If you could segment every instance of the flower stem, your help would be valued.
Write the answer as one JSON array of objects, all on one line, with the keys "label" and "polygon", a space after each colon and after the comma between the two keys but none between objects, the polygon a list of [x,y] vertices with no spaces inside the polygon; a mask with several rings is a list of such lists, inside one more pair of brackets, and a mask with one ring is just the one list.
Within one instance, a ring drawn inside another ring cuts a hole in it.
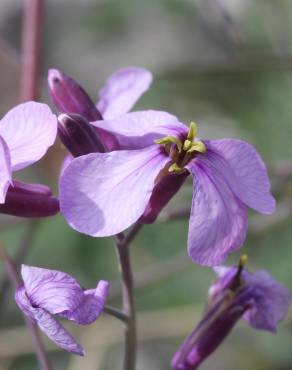
[{"label": "flower stem", "polygon": [[134,297],[134,288],[132,270],[131,266],[129,246],[140,230],[142,226],[138,221],[133,227],[127,236],[120,234],[114,238],[116,244],[118,257],[122,278],[123,306],[123,312],[128,318],[125,330],[125,346],[124,363],[123,370],[134,370],[136,362],[137,343],[136,322],[136,315]]},{"label": "flower stem", "polygon": [[[32,339],[33,344],[35,351],[41,370],[52,370],[52,368],[43,344],[39,333],[36,325],[29,320],[30,319],[25,318],[26,324],[30,332]],[[2,246],[0,249],[0,257],[4,262],[6,271],[8,276],[12,283],[17,287],[21,282],[13,262],[7,254],[4,248]]]},{"label": "flower stem", "polygon": [[116,308],[109,305],[105,305],[105,306],[103,311],[107,314],[112,316],[118,319],[126,324],[128,323],[129,319],[129,317],[122,311]]},{"label": "flower stem", "polygon": [[39,77],[40,59],[41,39],[43,8],[44,0],[24,0],[22,35],[22,61],[21,84],[21,88],[20,97],[21,101],[37,100],[39,91]]},{"label": "flower stem", "polygon": [[130,262],[129,250],[128,245],[126,245],[122,244],[117,244],[117,249],[121,271],[122,277],[123,304],[123,309],[125,314],[129,316],[128,322],[125,329],[125,345],[124,366],[124,370],[134,370],[135,368],[137,343],[136,334],[136,317],[134,300],[133,293],[133,279]]}]

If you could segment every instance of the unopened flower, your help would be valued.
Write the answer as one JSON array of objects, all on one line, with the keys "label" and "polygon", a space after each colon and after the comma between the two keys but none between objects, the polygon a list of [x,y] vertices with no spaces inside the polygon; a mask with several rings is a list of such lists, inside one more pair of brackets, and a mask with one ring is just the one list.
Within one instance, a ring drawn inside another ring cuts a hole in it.
[{"label": "unopened flower", "polygon": [[70,226],[83,233],[93,236],[105,236],[117,234],[141,218],[141,222],[153,222],[162,208],[178,190],[190,173],[193,177],[193,198],[189,224],[188,247],[189,254],[194,262],[206,265],[218,265],[226,259],[229,253],[241,247],[246,237],[247,223],[247,206],[261,213],[269,214],[275,211],[275,201],[270,192],[270,185],[265,166],[260,156],[252,146],[244,141],[233,139],[211,140],[202,140],[198,138],[196,125],[192,122],[189,129],[175,117],[165,112],[149,110],[129,113],[112,120],[92,122],[95,127],[105,129],[117,139],[117,150],[106,153],[93,153],[74,159],[62,174],[60,180],[60,207]]},{"label": "unopened flower", "polygon": [[238,267],[220,267],[216,269],[219,277],[215,283],[210,289],[208,307],[203,317],[193,332],[183,343],[175,355],[172,361],[172,367],[176,370],[195,370],[221,343],[229,333],[238,320],[242,317],[251,327],[275,333],[279,322],[285,317],[290,303],[291,297],[289,291],[279,283],[272,278],[266,271],[259,271],[252,274],[243,267],[245,258],[244,255]]},{"label": "unopened flower", "polygon": [[99,137],[95,131],[93,126],[82,116],[78,114],[71,114],[68,113],[59,115],[58,120],[58,132],[61,140],[73,157],[77,157],[83,155],[96,152],[105,152],[105,147]]},{"label": "unopened flower", "polygon": [[44,104],[33,102],[29,102],[19,105],[12,109],[4,116],[0,122],[0,212],[25,217],[40,217],[53,215],[58,212],[59,208],[58,201],[51,196],[50,189],[34,184],[25,184],[18,182],[12,180],[12,172],[23,169],[37,161],[44,155],[49,147],[54,143],[57,132],[57,119],[48,106]]},{"label": "unopened flower", "polygon": [[[50,94],[54,103],[59,110],[64,113],[74,113],[80,115],[90,122],[98,120],[115,118],[129,111],[134,105],[139,98],[149,87],[152,81],[152,76],[150,72],[144,69],[136,67],[129,67],[118,70],[109,77],[102,89],[98,93],[99,97],[98,101],[95,105],[83,88],[72,78],[60,70],[54,69],[50,69],[48,73],[48,86]],[[114,135],[104,131],[102,127],[95,129],[105,148],[112,149],[116,148],[116,141]],[[71,152],[75,157],[75,154]]]},{"label": "unopened flower", "polygon": [[4,204],[0,204],[0,213],[18,216],[19,217],[35,218],[52,216],[59,212],[59,201],[53,196],[50,188],[41,184],[31,184],[13,180],[7,192]]},{"label": "unopened flower", "polygon": [[76,341],[68,331],[56,320],[54,316],[71,320],[80,325],[88,325],[95,321],[102,313],[108,293],[109,287],[109,283],[105,281],[100,281],[95,289],[83,290],[76,280],[68,274],[59,271],[22,265],[21,276],[22,274],[23,284],[17,288],[15,295],[16,302],[23,313],[33,322],[60,348],[78,355],[84,355],[84,350]]}]

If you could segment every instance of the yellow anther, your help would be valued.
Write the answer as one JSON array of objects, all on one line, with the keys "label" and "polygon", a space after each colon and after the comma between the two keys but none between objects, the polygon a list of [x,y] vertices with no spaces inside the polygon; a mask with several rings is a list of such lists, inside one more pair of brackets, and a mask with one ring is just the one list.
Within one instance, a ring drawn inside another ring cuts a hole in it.
[{"label": "yellow anther", "polygon": [[185,140],[183,145],[183,149],[184,151],[188,151],[192,146],[193,142],[192,144],[192,141],[189,140]]},{"label": "yellow anther", "polygon": [[191,153],[195,151],[197,152],[204,153],[206,152],[206,147],[204,143],[200,141],[195,141],[197,142],[192,143],[191,147],[187,150],[187,153]]},{"label": "yellow anther", "polygon": [[172,143],[176,144],[177,147],[179,152],[181,152],[182,148],[182,143],[177,137],[173,136],[165,136],[167,137],[162,137],[164,138],[154,140],[155,143],[158,144],[168,144]]},{"label": "yellow anther", "polygon": [[245,254],[241,256],[239,262],[239,266],[242,268],[247,264],[248,260],[248,256]]},{"label": "yellow anther", "polygon": [[183,169],[180,167],[175,163],[174,163],[169,167],[168,171],[171,172],[178,173],[182,171]]},{"label": "yellow anther", "polygon": [[197,135],[197,133],[198,129],[196,124],[195,122],[191,122],[189,127],[189,131],[187,137],[188,140],[192,142]]}]

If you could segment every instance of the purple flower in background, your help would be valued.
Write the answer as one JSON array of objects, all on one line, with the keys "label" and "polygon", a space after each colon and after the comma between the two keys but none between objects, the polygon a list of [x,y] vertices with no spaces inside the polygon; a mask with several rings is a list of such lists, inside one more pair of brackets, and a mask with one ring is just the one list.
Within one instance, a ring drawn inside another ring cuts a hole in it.
[{"label": "purple flower in background", "polygon": [[[50,69],[48,73],[48,82],[49,92],[56,107],[63,113],[73,113],[78,114],[90,122],[98,120],[115,118],[129,111],[140,97],[149,87],[152,81],[152,76],[150,72],[144,69],[136,67],[127,67],[117,71],[110,76],[103,87],[98,93],[99,97],[98,102],[94,104],[84,89],[73,79],[60,70],[54,69]],[[114,135],[104,131],[102,127],[96,127],[96,132],[102,140],[105,147],[112,150],[116,147],[117,143]],[[73,148],[73,155],[76,156],[76,152]],[[64,137],[61,132],[61,141]],[[64,143],[66,146],[66,139]]]},{"label": "purple flower in background", "polygon": [[15,295],[16,302],[23,313],[37,325],[56,345],[65,350],[81,356],[84,355],[84,350],[59,322],[53,316],[53,315],[73,321],[78,324],[83,325],[88,325],[95,321],[101,314],[104,308],[105,302],[108,295],[109,283],[105,281],[100,281],[95,289],[83,290],[75,279],[65,273],[58,271],[22,265],[21,276],[22,274],[23,284],[17,288]]},{"label": "purple flower in background", "polygon": [[247,223],[247,206],[261,213],[269,214],[275,211],[275,201],[270,192],[270,185],[265,166],[260,156],[252,146],[244,141],[233,139],[211,140],[198,140],[196,124],[192,123],[189,129],[175,117],[167,113],[149,110],[129,113],[114,119],[92,122],[93,126],[102,129],[115,136],[116,142],[116,150],[105,153],[94,153],[75,158],[64,171],[60,178],[60,208],[70,226],[80,232],[93,236],[107,236],[119,233],[140,219],[144,223],[153,222],[162,208],[180,188],[189,174],[193,176],[193,196],[188,235],[188,251],[193,261],[205,265],[218,265],[226,259],[229,253],[241,247],[246,237]]},{"label": "purple flower in background", "polygon": [[175,355],[172,361],[172,367],[176,370],[195,370],[221,343],[229,333],[238,320],[242,318],[252,327],[257,329],[264,330],[275,333],[278,323],[285,317],[290,303],[291,297],[289,291],[275,280],[265,271],[260,271],[252,273],[243,268],[245,257],[243,257],[238,267],[220,267],[216,269],[219,277],[217,281],[211,287],[209,293],[209,302],[208,307],[202,319],[193,332],[183,343]]},{"label": "purple flower in background", "polygon": [[59,205],[57,200],[53,198],[50,189],[44,186],[36,184],[26,184],[12,180],[12,172],[22,169],[32,164],[42,158],[50,146],[54,143],[57,132],[57,120],[55,115],[51,111],[47,105],[34,102],[29,102],[19,105],[12,109],[4,116],[0,122],[0,163],[1,167],[0,176],[0,212],[25,217],[42,217],[56,214],[59,210]]}]

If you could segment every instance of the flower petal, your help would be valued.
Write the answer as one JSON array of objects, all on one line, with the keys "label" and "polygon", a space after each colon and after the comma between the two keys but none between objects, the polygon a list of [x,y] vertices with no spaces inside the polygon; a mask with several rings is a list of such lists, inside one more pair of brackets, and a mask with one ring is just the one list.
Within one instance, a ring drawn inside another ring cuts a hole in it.
[{"label": "flower petal", "polygon": [[74,159],[63,172],[60,179],[60,205],[61,211],[72,228],[80,232],[93,236],[107,236],[116,234],[132,225],[143,213],[151,196],[156,177],[170,159],[162,153],[161,148],[155,145],[141,150],[119,151],[107,153],[94,153]]},{"label": "flower petal", "polygon": [[130,111],[136,102],[145,91],[147,91],[152,81],[152,74],[148,71],[144,69],[135,67],[129,67],[118,70],[109,77],[104,86],[99,93],[100,100],[97,104],[97,108],[102,114],[105,119],[111,119]]},{"label": "flower petal", "polygon": [[21,273],[28,298],[33,305],[44,309],[53,314],[55,314],[67,310],[72,311],[79,306],[83,299],[83,290],[73,277],[67,274],[59,271],[22,265]]},{"label": "flower petal", "polygon": [[186,135],[189,129],[174,116],[168,113],[161,111],[149,110],[147,111],[132,112],[111,120],[96,121],[91,123],[96,127],[112,134],[116,137],[120,149],[141,149],[153,144],[154,140],[166,136],[177,136]]},{"label": "flower petal", "polygon": [[276,332],[278,323],[284,318],[288,310],[291,300],[291,296],[289,290],[279,283],[269,274],[266,271],[262,270],[254,273],[249,273],[248,271],[244,271],[243,278],[246,284],[253,287],[253,299],[254,303],[250,309],[245,313],[244,318],[251,326],[258,329],[267,330],[272,332]]},{"label": "flower petal", "polygon": [[28,102],[19,105],[9,111],[0,122],[0,134],[4,139],[6,141],[10,151],[12,167],[13,170],[19,170],[39,160],[46,152],[49,147],[54,143],[57,132],[57,121],[55,116],[47,105],[34,102]]},{"label": "flower petal", "polygon": [[240,140],[230,139],[224,139],[222,140],[211,140],[205,142],[208,149],[208,155],[212,157],[212,161],[216,163],[218,170],[225,174],[225,178],[234,193],[240,198],[243,203],[259,212],[266,214],[272,214],[275,210],[275,200],[270,192],[270,184],[266,168],[264,163],[257,151],[248,143]]},{"label": "flower petal", "polygon": [[202,265],[215,266],[221,264],[227,257],[230,252],[239,248],[243,243],[245,239],[247,228],[247,213],[246,206],[235,196],[226,183],[221,173],[219,172],[201,157],[191,161],[187,167],[194,177],[193,181],[194,187],[191,213],[189,222],[188,251],[193,261]]},{"label": "flower petal", "polygon": [[96,320],[100,316],[103,311],[106,300],[108,295],[109,287],[109,283],[105,281],[100,281],[95,289],[85,290],[84,294],[84,298],[81,304],[73,311],[66,311],[59,314],[59,316],[63,317],[69,320],[76,322],[78,324],[85,325],[90,324]]},{"label": "flower petal", "polygon": [[70,333],[57,321],[45,310],[41,308],[36,308],[32,306],[29,300],[26,295],[24,287],[19,287],[16,291],[15,296],[15,300],[19,307],[26,316],[35,323],[36,323],[41,330],[59,347],[69,352],[82,356],[84,356],[85,353],[83,349],[76,341]]},{"label": "flower petal", "polygon": [[5,202],[6,194],[10,184],[12,183],[11,174],[11,163],[9,150],[7,145],[3,138],[0,135],[0,204],[6,203]]}]

